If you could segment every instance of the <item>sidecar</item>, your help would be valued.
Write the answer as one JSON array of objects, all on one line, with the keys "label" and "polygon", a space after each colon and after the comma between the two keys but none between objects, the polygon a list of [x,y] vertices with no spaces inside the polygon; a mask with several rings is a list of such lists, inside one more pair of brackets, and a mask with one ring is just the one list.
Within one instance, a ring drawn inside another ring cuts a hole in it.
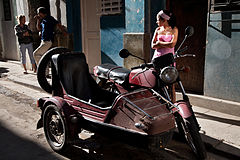
[{"label": "sidecar", "polygon": [[157,98],[149,89],[141,89],[122,94],[119,94],[105,90],[99,87],[90,73],[85,56],[83,53],[75,52],[68,52],[70,53],[57,54],[52,56],[52,97],[44,97],[39,99],[37,104],[42,111],[41,118],[38,123],[38,128],[43,127],[47,141],[53,150],[58,152],[63,151],[70,145],[76,143],[79,138],[79,134],[83,129],[106,136],[123,139],[132,139],[129,137],[134,137],[135,141],[132,143],[142,142],[147,146],[164,147],[171,138],[172,133],[175,126],[175,122],[172,113],[166,108],[166,104]]}]

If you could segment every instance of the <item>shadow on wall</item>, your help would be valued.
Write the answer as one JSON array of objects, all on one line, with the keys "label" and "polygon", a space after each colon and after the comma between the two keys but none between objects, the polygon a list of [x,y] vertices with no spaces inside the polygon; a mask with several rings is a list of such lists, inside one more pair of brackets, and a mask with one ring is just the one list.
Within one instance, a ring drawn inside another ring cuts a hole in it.
[{"label": "shadow on wall", "polygon": [[101,50],[101,55],[102,59],[101,57],[102,61],[101,63],[103,63],[101,64],[108,63],[112,64],[117,65],[111,58],[102,51]]}]

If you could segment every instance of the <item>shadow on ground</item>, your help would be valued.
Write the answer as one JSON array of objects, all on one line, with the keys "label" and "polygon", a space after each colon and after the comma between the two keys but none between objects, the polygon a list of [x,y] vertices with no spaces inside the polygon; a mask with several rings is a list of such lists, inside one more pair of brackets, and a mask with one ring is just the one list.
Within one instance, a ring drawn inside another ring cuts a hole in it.
[{"label": "shadow on ground", "polygon": [[9,71],[9,69],[4,67],[0,67],[0,78],[3,73],[8,73]]},{"label": "shadow on ground", "polygon": [[1,125],[1,121],[0,124],[0,149],[0,159],[6,159],[10,160],[17,159],[26,159],[43,160],[47,160],[54,159],[56,160],[61,158],[56,157],[50,152],[43,148],[39,145],[31,141],[21,137]]}]

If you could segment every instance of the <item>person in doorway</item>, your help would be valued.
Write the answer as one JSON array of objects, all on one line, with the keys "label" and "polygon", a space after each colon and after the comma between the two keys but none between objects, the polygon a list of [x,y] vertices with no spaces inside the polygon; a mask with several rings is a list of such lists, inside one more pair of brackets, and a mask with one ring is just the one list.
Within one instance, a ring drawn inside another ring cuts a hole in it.
[{"label": "person in doorway", "polygon": [[164,55],[168,53],[173,53],[174,55],[174,48],[177,42],[178,36],[178,29],[176,26],[176,21],[175,17],[172,13],[167,10],[162,10],[157,14],[156,18],[157,18],[156,24],[157,22],[158,26],[155,31],[154,35],[152,39],[151,45],[152,49],[155,49],[154,56],[153,54],[152,60],[156,58],[157,57]]},{"label": "person in doorway", "polygon": [[[154,35],[152,39],[151,45],[152,49],[155,49],[154,56],[153,54],[152,61],[156,58],[164,55],[170,53],[174,54],[174,48],[177,42],[178,36],[178,29],[176,26],[176,21],[175,17],[172,13],[167,10],[162,10],[157,14],[156,18],[157,18],[156,24],[157,22],[158,26],[155,31]],[[173,85],[172,85],[170,94],[173,102],[177,101],[176,100],[175,86]]]},{"label": "person in doorway", "polygon": [[18,36],[18,41],[20,50],[21,60],[22,66],[23,64],[24,72],[22,73],[27,74],[28,72],[27,73],[26,63],[26,50],[28,50],[29,57],[32,65],[32,69],[33,69],[35,73],[37,68],[33,55],[33,41],[32,32],[29,28],[25,23],[26,23],[25,17],[24,15],[20,15],[17,17],[18,19],[19,24],[14,27],[17,38]]},{"label": "person in doorway", "polygon": [[43,7],[39,7],[37,10],[37,14],[35,17],[37,20],[37,30],[41,32],[41,43],[39,47],[34,51],[34,57],[38,65],[40,58],[47,52],[47,51],[52,45],[54,38],[54,30],[56,26],[62,31],[65,36],[67,35],[67,34],[63,26],[54,18],[47,13],[47,9]]}]

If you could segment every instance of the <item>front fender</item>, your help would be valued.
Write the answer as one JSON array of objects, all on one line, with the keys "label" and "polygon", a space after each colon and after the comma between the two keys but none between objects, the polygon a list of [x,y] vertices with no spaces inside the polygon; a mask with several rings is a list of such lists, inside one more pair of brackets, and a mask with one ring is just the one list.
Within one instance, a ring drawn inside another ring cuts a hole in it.
[{"label": "front fender", "polygon": [[175,103],[173,104],[176,105],[179,109],[178,111],[177,108],[174,108],[173,111],[177,111],[183,118],[187,118],[191,116],[192,116],[191,106],[189,102],[185,101],[178,101]]}]

